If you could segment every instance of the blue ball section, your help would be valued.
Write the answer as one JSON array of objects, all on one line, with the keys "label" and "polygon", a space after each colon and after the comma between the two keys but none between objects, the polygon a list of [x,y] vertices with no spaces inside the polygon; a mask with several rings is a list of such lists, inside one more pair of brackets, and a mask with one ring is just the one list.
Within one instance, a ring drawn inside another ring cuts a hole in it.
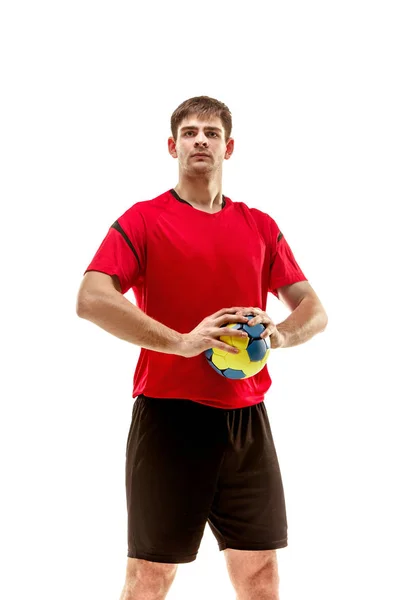
[{"label": "blue ball section", "polygon": [[215,366],[211,360],[208,360],[209,365],[219,374],[222,375],[225,373],[219,369]]},{"label": "blue ball section", "polygon": [[257,361],[262,360],[265,354],[268,349],[266,342],[262,339],[257,339],[251,341],[247,348],[247,351],[251,361]]},{"label": "blue ball section", "polygon": [[253,326],[248,326],[248,325],[244,323],[242,327],[244,331],[250,335],[250,337],[257,338],[259,338],[265,329],[265,325],[263,324],[257,324]]},{"label": "blue ball section", "polygon": [[245,373],[242,371],[228,368],[223,371],[222,372],[217,369],[218,372],[226,377],[230,379],[241,379],[245,377]]}]

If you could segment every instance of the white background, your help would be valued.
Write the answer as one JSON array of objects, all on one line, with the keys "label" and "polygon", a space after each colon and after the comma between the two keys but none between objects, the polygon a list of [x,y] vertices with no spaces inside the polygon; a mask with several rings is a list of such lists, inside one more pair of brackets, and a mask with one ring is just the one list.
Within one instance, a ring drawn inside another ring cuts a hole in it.
[{"label": "white background", "polygon": [[[278,223],[329,315],[329,329],[303,346],[273,352],[269,362],[273,385],[266,399],[285,486],[289,528],[289,547],[278,552],[281,580],[281,600],[399,599],[400,587],[397,578],[400,498],[398,482],[398,273],[397,223],[394,216],[399,200],[399,25],[394,2],[344,1],[264,2],[180,2],[148,3],[91,1],[27,2],[5,0],[0,11],[1,93],[1,190],[2,353],[0,446],[1,464],[1,596],[10,600],[24,598],[117,600],[122,589],[126,565],[125,448],[132,407],[131,385],[139,350],[76,316],[75,302],[82,275],[111,224],[133,203],[157,196],[177,183],[177,163],[167,153],[170,115],[184,99],[205,94],[225,102],[233,113],[234,156],[225,164],[223,192],[232,199],[267,211]],[[196,562],[180,566],[168,599],[235,599],[216,541],[207,526]],[[271,296],[268,311],[277,322],[288,314],[282,305]]]}]

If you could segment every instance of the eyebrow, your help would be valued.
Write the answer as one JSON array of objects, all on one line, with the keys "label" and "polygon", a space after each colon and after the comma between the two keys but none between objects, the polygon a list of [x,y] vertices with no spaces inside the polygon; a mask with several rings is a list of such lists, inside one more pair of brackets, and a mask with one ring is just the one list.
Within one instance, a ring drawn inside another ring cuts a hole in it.
[{"label": "eyebrow", "polygon": [[[212,126],[206,126],[205,129],[221,132],[222,134],[222,130],[220,128]],[[186,126],[181,128],[181,131],[196,129],[198,129],[198,127],[193,125],[194,126]]]}]

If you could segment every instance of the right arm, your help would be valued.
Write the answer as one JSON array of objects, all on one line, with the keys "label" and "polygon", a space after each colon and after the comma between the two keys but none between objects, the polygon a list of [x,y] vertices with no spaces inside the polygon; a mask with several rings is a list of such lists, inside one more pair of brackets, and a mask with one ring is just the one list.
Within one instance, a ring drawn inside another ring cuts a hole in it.
[{"label": "right arm", "polygon": [[189,358],[197,355],[209,348],[216,347],[232,353],[237,353],[233,347],[219,340],[220,335],[241,336],[242,332],[236,330],[220,328],[227,323],[247,322],[248,318],[234,314],[242,307],[235,307],[228,309],[223,309],[204,319],[192,332],[183,334],[172,329],[153,319],[124,297],[121,291],[118,277],[95,271],[88,271],[84,276],[78,295],[76,309],[78,316],[94,323],[106,331],[117,337],[146,349],[164,353],[174,354]]},{"label": "right arm", "polygon": [[123,340],[150,350],[178,355],[182,339],[182,334],[162,324],[148,316],[122,295],[118,277],[95,271],[90,271],[85,274],[80,287],[77,300],[76,311],[79,317],[86,319],[94,323],[109,333]]}]

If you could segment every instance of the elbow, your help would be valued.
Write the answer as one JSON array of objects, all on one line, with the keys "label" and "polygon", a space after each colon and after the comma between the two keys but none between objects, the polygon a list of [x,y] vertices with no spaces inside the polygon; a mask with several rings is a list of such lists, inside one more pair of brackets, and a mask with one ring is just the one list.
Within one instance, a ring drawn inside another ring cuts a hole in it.
[{"label": "elbow", "polygon": [[328,316],[325,310],[323,309],[322,308],[321,317],[321,325],[320,332],[324,332],[327,327],[328,323]]},{"label": "elbow", "polygon": [[78,297],[76,304],[76,313],[78,317],[83,318],[86,313],[86,310],[84,305],[80,299]]},{"label": "elbow", "polygon": [[90,310],[89,305],[90,307],[90,300],[87,294],[85,293],[81,293],[81,291],[78,295],[76,303],[76,314],[81,318],[87,318],[88,314]]}]

